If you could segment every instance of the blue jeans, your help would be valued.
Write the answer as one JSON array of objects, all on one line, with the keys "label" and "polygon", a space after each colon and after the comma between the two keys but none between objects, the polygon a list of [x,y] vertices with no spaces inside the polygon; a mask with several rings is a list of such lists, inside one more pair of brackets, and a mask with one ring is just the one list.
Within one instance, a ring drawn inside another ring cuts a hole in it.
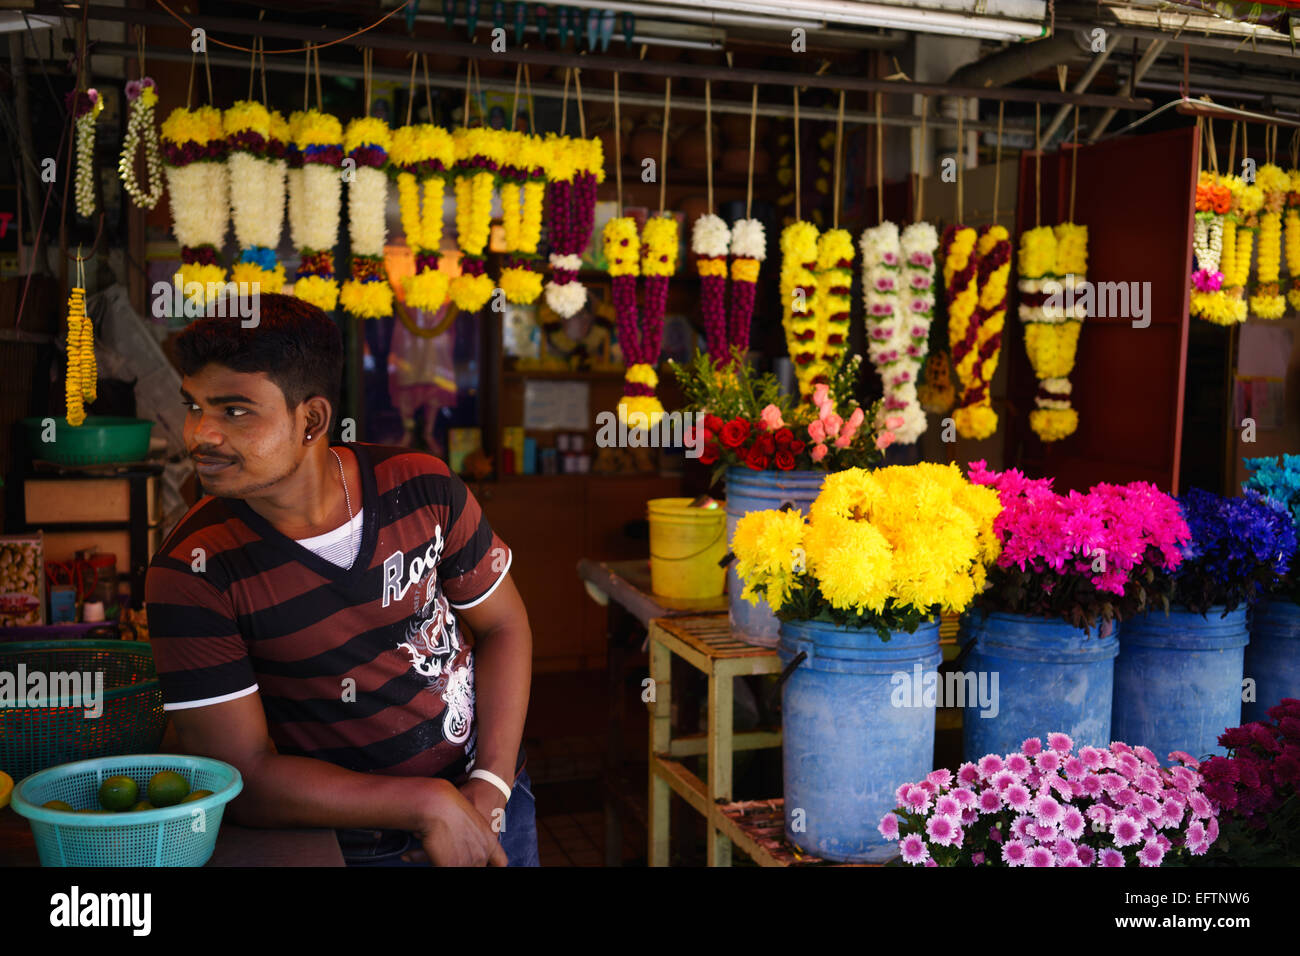
[{"label": "blue jeans", "polygon": [[[510,799],[507,803],[503,826],[498,839],[507,855],[509,866],[540,866],[535,813],[535,803],[528,774],[524,769],[515,782]],[[375,835],[371,840],[359,841],[355,831],[344,832],[338,831],[347,866],[382,866],[393,867],[426,866],[431,864],[410,862],[401,859],[403,854],[420,848],[420,842],[414,835],[401,831],[374,831]]]}]

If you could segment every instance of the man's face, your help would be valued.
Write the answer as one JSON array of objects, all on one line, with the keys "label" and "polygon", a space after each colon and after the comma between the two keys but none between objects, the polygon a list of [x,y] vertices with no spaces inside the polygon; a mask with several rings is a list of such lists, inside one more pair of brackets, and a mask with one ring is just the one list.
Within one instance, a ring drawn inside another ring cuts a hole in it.
[{"label": "man's face", "polygon": [[295,473],[304,457],[303,405],[290,412],[283,391],[262,372],[239,372],[211,363],[182,381],[181,397],[188,410],[184,430],[186,448],[194,461],[205,491],[218,497],[247,498],[273,493],[277,485]]}]

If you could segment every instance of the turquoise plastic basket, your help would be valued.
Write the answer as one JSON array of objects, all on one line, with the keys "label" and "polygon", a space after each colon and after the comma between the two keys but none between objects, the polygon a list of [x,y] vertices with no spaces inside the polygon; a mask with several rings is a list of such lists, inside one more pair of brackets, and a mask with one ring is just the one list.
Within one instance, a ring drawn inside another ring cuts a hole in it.
[{"label": "turquoise plastic basket", "polygon": [[[14,811],[29,820],[42,866],[119,867],[203,866],[211,857],[226,804],[240,793],[243,785],[239,770],[223,761],[195,756],[153,754],[99,758],[55,766],[26,778],[15,788],[11,802]],[[98,790],[104,778],[124,774],[136,781],[143,796],[151,776],[166,769],[177,772],[189,782],[191,790],[210,789],[214,793],[198,800],[155,810],[89,814],[47,809],[41,804],[59,799],[78,809],[99,807]]]}]

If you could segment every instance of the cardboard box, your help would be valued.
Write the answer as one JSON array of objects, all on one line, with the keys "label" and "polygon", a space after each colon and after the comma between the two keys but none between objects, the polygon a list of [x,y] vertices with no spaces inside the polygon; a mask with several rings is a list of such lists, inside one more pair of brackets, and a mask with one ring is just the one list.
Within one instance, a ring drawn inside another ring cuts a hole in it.
[{"label": "cardboard box", "polygon": [[[130,522],[130,479],[120,478],[55,479],[29,478],[24,481],[26,521],[29,526],[62,523]],[[154,525],[161,521],[161,497],[158,493],[158,478],[147,478],[146,503],[147,524]]]},{"label": "cardboard box", "polygon": [[0,627],[45,625],[45,600],[44,541],[41,531],[33,534],[0,536]]}]

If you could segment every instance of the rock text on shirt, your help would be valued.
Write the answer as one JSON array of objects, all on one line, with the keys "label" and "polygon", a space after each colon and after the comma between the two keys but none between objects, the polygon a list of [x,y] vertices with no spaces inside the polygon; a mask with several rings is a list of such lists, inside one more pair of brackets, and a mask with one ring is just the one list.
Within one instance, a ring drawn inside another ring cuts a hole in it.
[{"label": "rock text on shirt", "polygon": [[[405,553],[399,550],[395,551],[384,560],[383,572],[382,607],[387,608],[393,599],[401,601],[409,590],[424,577],[425,573],[436,566],[441,556],[444,546],[444,541],[440,525],[434,525],[434,539],[429,544],[423,556],[416,557],[407,570],[405,566]],[[406,571],[406,581],[402,583],[404,571]]]}]

